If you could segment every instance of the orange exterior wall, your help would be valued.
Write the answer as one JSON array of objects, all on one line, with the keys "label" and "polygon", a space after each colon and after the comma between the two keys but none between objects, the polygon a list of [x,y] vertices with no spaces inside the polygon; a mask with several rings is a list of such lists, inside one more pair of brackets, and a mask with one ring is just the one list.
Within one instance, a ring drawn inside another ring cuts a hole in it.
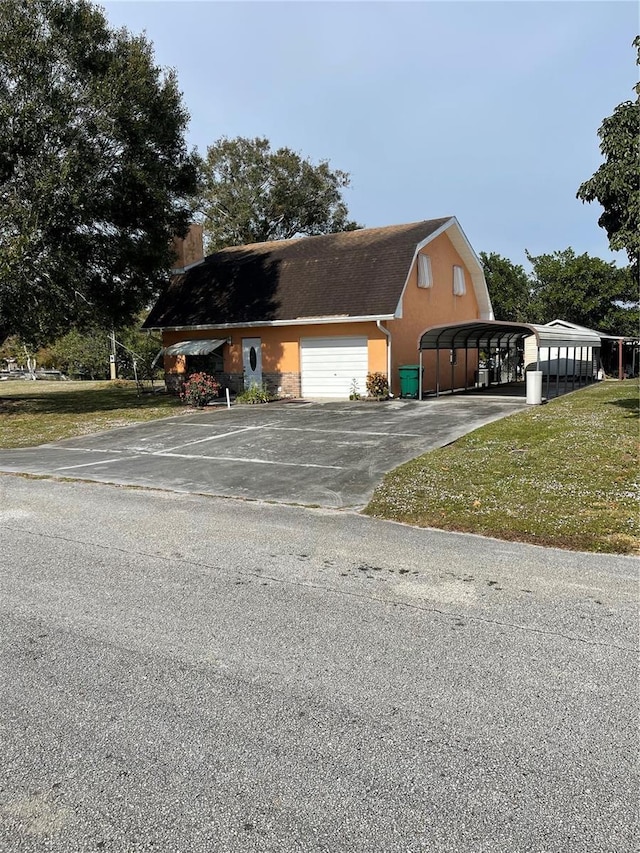
[{"label": "orange exterior wall", "polygon": [[[432,288],[419,288],[417,284],[417,263],[412,267],[402,300],[402,318],[383,322],[392,335],[391,387],[395,395],[400,394],[399,366],[419,363],[418,340],[428,326],[478,319],[480,314],[470,274],[446,233],[440,235],[422,250],[431,260],[433,283]],[[163,332],[163,347],[188,339],[231,338],[231,344],[223,348],[224,372],[231,374],[242,374],[242,338],[260,338],[262,345],[262,373],[300,374],[300,338],[316,337],[366,336],[368,340],[369,371],[387,374],[387,338],[373,322],[345,322],[312,325],[270,326],[223,329],[168,331]],[[458,350],[454,373],[454,388],[472,385],[477,364],[476,350],[468,350],[466,377],[464,350]],[[425,392],[436,390],[436,352],[424,351],[423,356],[424,375],[423,386]],[[445,390],[451,387],[451,369],[448,349],[440,352],[440,389]],[[466,293],[460,297],[453,294],[453,265],[461,266],[465,272]],[[185,369],[185,357],[165,357],[165,371],[170,374],[183,373]]]},{"label": "orange exterior wall", "polygon": [[[167,347],[180,341],[216,338],[231,338],[231,344],[223,349],[224,371],[230,373],[242,373],[242,338],[260,338],[262,346],[262,370],[266,373],[300,373],[300,338],[317,337],[366,336],[368,340],[369,372],[387,372],[386,337],[373,322],[346,322],[308,325],[250,327],[216,330],[199,330],[167,331],[163,332],[163,346]],[[185,369],[185,360],[183,356],[165,357],[165,369],[167,373],[182,373]]]},{"label": "orange exterior wall", "polygon": [[367,336],[368,340],[369,362],[369,370],[386,370],[386,348],[384,335],[379,331],[374,323],[352,323],[347,322],[312,325],[278,326],[229,330],[232,342],[225,360],[225,370],[229,372],[242,372],[242,338],[260,337],[262,344],[262,367],[264,372],[300,373],[300,339],[316,337]]},{"label": "orange exterior wall", "polygon": [[[402,365],[419,364],[418,340],[427,327],[478,319],[480,314],[470,273],[445,232],[428,244],[421,252],[430,257],[433,283],[431,288],[418,288],[417,262],[413,265],[402,301],[402,318],[385,323],[392,335],[392,387],[396,395],[400,390],[398,369]],[[457,364],[454,369],[454,387],[460,387],[472,383],[477,361],[475,350],[469,350],[467,363],[468,373],[465,384],[465,361],[464,350],[458,350],[457,355]],[[424,351],[423,356],[424,377],[423,386],[425,391],[435,390],[436,357],[434,352]],[[440,388],[451,388],[451,368],[449,362],[449,351],[440,351]],[[465,275],[466,293],[460,297],[453,294],[453,265],[462,266]]]}]

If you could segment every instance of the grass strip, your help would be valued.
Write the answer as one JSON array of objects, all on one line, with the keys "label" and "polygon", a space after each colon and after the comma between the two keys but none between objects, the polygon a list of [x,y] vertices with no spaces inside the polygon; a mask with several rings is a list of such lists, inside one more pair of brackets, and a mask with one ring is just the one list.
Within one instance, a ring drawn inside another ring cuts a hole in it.
[{"label": "grass strip", "polygon": [[638,441],[639,388],[637,379],[622,382],[608,381],[581,390],[478,429],[449,446],[428,453],[388,473],[365,511],[368,515],[405,522],[413,525],[476,533],[497,538],[577,550],[631,554],[640,552]]},{"label": "grass strip", "polygon": [[0,448],[6,449],[33,446],[75,436],[85,435],[137,422],[162,418],[185,410],[178,398],[162,393],[143,393],[137,396],[135,383],[124,380],[111,381],[31,381],[11,380],[0,383]]}]

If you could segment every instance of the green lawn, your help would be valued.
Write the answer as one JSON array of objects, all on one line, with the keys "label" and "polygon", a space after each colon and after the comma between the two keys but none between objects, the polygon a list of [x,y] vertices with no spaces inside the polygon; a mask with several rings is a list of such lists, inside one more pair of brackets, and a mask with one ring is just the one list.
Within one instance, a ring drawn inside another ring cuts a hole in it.
[{"label": "green lawn", "polygon": [[184,410],[178,398],[162,393],[137,395],[135,383],[120,380],[115,382],[69,381],[11,381],[0,382],[0,448],[13,448],[37,445],[79,435],[85,435],[135,422],[161,418]]},{"label": "green lawn", "polygon": [[449,446],[421,456],[387,475],[366,510],[367,514],[421,526],[471,532],[499,538],[579,550],[626,553],[640,553],[638,442],[638,380],[603,382],[481,428]]},{"label": "green lawn", "polygon": [[[582,550],[640,554],[638,446],[638,409],[639,389],[637,381],[610,382],[599,384],[488,425],[450,445],[413,460],[387,475],[365,511],[370,515],[425,526],[471,532],[508,539]],[[134,382],[48,382],[8,381],[0,384],[0,448],[31,446],[186,411],[177,398],[162,393],[137,396]]]}]

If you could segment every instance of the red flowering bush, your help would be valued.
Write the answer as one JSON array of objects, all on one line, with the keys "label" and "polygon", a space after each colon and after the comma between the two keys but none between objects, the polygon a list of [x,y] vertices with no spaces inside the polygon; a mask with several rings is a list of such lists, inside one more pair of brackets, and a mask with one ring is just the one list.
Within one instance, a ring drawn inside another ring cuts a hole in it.
[{"label": "red flowering bush", "polygon": [[215,378],[205,373],[195,373],[190,375],[182,385],[180,396],[181,400],[187,405],[199,408],[205,407],[210,401],[218,397],[221,387]]}]

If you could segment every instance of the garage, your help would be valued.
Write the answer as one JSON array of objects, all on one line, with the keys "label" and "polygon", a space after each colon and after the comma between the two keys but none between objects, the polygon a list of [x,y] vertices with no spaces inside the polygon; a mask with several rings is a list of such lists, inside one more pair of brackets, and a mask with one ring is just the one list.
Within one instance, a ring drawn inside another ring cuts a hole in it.
[{"label": "garage", "polygon": [[343,337],[303,338],[300,342],[301,389],[303,398],[337,398],[348,399],[355,381],[358,393],[366,394],[366,378],[368,371],[368,356],[367,337]]}]

